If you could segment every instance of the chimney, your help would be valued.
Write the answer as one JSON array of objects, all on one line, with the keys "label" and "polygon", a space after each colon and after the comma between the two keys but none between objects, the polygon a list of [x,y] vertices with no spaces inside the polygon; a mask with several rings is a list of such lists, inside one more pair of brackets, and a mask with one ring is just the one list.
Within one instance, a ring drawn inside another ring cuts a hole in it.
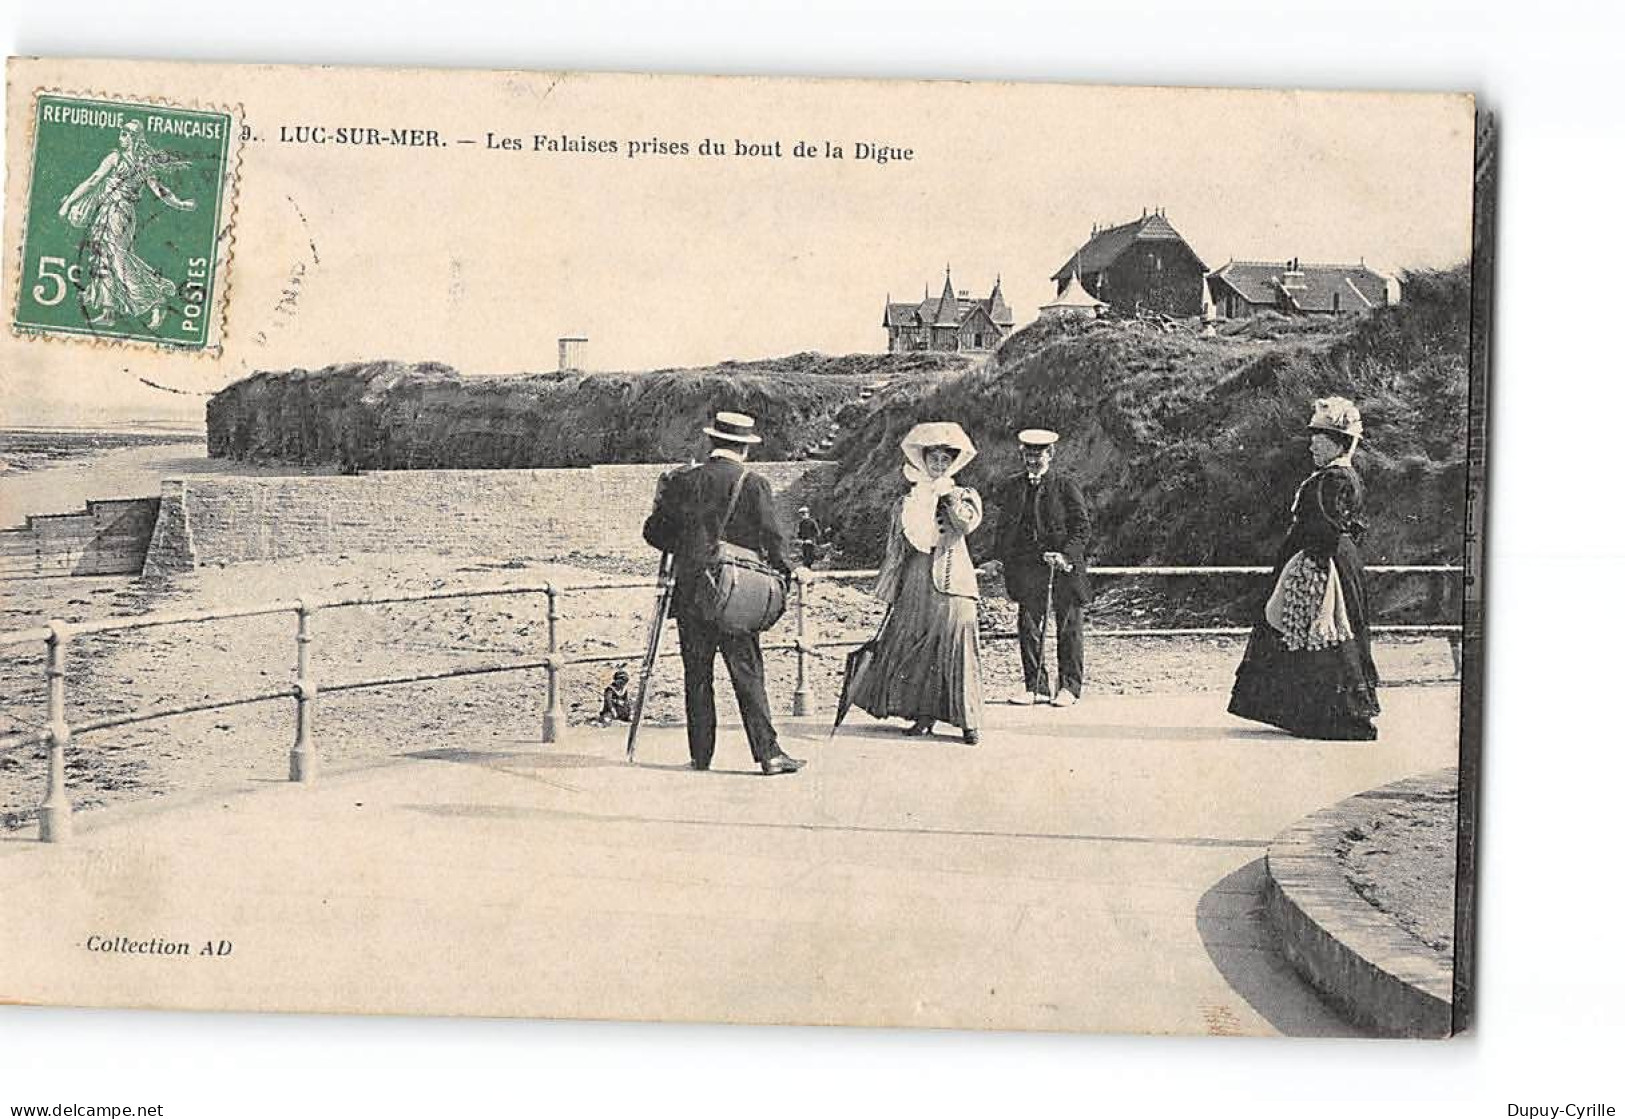
[{"label": "chimney", "polygon": [[563,372],[580,372],[585,371],[587,336],[563,336],[558,339],[558,371]]},{"label": "chimney", "polygon": [[1281,279],[1281,287],[1288,292],[1304,291],[1307,287],[1303,273],[1300,268],[1299,258],[1293,257],[1286,264],[1286,269]]}]

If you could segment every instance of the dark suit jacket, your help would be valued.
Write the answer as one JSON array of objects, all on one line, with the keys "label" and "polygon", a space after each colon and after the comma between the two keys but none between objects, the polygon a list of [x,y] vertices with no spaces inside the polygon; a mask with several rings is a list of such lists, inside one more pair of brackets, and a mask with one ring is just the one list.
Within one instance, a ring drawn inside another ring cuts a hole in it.
[{"label": "dark suit jacket", "polygon": [[733,483],[744,474],[737,504],[722,539],[758,552],[771,565],[788,574],[794,566],[787,538],[779,522],[771,488],[765,479],[730,459],[710,458],[704,464],[667,474],[657,491],[655,506],[643,529],[644,539],[653,547],[673,554],[679,595],[713,554]]},{"label": "dark suit jacket", "polygon": [[1042,563],[1042,554],[1051,551],[1065,555],[1074,567],[1071,572],[1056,571],[1057,585],[1067,581],[1079,599],[1087,599],[1089,591],[1087,568],[1091,522],[1081,488],[1070,478],[1051,471],[1046,473],[1039,483],[1036,507],[1036,539],[1022,531],[1021,516],[1024,503],[1029,499],[1029,485],[1025,471],[1003,482],[996,491],[999,519],[994,556],[1004,564],[1007,589],[1015,599],[1042,595],[1049,576]]}]

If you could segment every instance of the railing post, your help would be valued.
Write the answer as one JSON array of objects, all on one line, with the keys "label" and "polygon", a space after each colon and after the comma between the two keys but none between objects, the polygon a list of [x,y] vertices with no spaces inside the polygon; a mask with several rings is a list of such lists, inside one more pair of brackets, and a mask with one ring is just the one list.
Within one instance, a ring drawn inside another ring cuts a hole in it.
[{"label": "railing post", "polygon": [[63,621],[53,619],[47,624],[51,634],[47,641],[46,671],[48,690],[49,759],[46,792],[38,810],[40,840],[44,842],[64,842],[72,836],[72,805],[66,793],[65,751],[72,735],[66,714],[66,657],[71,632]]},{"label": "railing post", "polygon": [[550,582],[545,585],[547,608],[548,657],[546,670],[548,678],[548,705],[543,715],[542,726],[542,738],[545,743],[556,743],[560,740],[567,721],[562,702],[557,656],[558,644],[557,626],[560,615],[558,609],[558,589]]},{"label": "railing post", "polygon": [[296,636],[297,668],[294,686],[297,710],[296,736],[290,755],[289,781],[309,784],[315,781],[318,769],[318,758],[313,731],[314,709],[319,688],[311,670],[310,647],[314,639],[313,619],[318,607],[301,598],[297,605],[297,631]]},{"label": "railing post", "polygon": [[1454,604],[1453,616],[1447,613],[1446,621],[1461,627],[1458,631],[1447,635],[1447,642],[1450,649],[1455,677],[1459,679],[1462,675],[1462,657],[1466,618],[1465,611],[1466,598],[1465,594],[1466,572],[1464,563],[1463,570],[1445,574],[1447,590],[1455,592],[1446,596],[1446,601]]},{"label": "railing post", "polygon": [[792,710],[796,716],[806,716],[814,713],[814,696],[808,681],[807,666],[807,646],[808,636],[806,612],[807,583],[799,573],[795,578],[796,598],[796,620],[797,632],[796,645],[797,681]]}]

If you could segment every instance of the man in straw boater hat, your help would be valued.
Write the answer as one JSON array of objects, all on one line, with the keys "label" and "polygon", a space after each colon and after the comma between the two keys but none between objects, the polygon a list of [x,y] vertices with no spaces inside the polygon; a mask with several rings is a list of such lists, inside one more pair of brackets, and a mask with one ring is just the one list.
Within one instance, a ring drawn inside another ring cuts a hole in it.
[{"label": "man in straw boater hat", "polygon": [[[725,633],[703,615],[694,590],[720,539],[757,552],[771,565],[788,576],[795,567],[786,535],[780,526],[769,482],[744,466],[750,447],[761,442],[750,415],[718,411],[712,425],[703,429],[711,444],[706,462],[664,477],[642,535],[651,546],[672,554],[675,585],[673,611],[677,621],[683,668],[688,741],[692,769],[709,770],[714,752],[717,722],[713,683],[716,654],[721,651],[731,678],[753,757],[766,775],[794,773],[806,763],[783,754],[773,725],[758,634]],[[737,483],[739,491],[730,516],[728,510]]]},{"label": "man in straw boater hat", "polygon": [[[1081,611],[1091,589],[1086,567],[1090,522],[1082,491],[1075,481],[1050,469],[1058,434],[1044,429],[1026,429],[1018,434],[1024,470],[999,486],[995,496],[1000,513],[994,557],[1003,570],[1008,593],[1019,605],[1018,631],[1024,680],[1022,689],[1010,697],[1011,704],[1031,705],[1048,698],[1053,706],[1066,707],[1075,704],[1082,692],[1083,670]],[[1052,693],[1043,654],[1043,638],[1051,602],[1056,620],[1059,689]]]}]

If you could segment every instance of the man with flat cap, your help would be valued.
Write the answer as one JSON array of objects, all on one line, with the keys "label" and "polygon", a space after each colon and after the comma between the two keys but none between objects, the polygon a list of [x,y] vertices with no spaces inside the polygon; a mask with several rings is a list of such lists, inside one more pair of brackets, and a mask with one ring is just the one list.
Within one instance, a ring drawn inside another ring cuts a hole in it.
[{"label": "man with flat cap", "polygon": [[[1031,705],[1048,699],[1053,706],[1066,707],[1076,704],[1083,687],[1082,609],[1091,592],[1086,563],[1091,524],[1081,489],[1074,480],[1050,470],[1058,434],[1042,429],[1027,429],[1018,434],[1024,469],[997,488],[996,499],[1000,514],[994,557],[1003,568],[1007,591],[1019,605],[1018,630],[1024,681],[1022,690],[1009,697],[1012,704]],[[1050,599],[1054,604],[1060,688],[1052,693],[1040,643]]]},{"label": "man with flat cap", "polygon": [[709,770],[715,747],[717,721],[713,683],[716,653],[721,652],[730,675],[753,757],[766,775],[793,773],[806,763],[783,754],[778,741],[766,691],[763,661],[758,634],[725,634],[702,613],[696,589],[719,539],[759,552],[764,560],[788,576],[794,567],[789,542],[779,523],[769,482],[746,469],[748,448],[761,442],[750,415],[718,411],[712,425],[703,429],[710,442],[707,461],[663,477],[642,535],[651,546],[672,554],[675,583],[673,603],[683,664],[688,743],[694,770]]}]

